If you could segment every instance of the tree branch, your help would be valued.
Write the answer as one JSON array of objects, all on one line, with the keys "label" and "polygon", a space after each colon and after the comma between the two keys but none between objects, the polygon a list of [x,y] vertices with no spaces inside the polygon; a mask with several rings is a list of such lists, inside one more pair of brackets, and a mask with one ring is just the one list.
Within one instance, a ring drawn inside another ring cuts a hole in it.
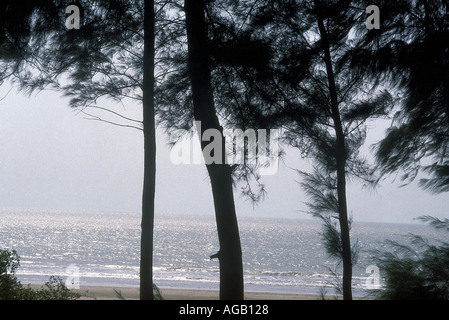
[{"label": "tree branch", "polygon": [[[109,112],[122,118],[129,121],[134,122],[141,124],[143,124],[143,122],[139,120],[137,120],[130,118],[124,116],[116,112],[106,108],[98,106],[87,106],[84,108],[93,108],[98,109]],[[80,110],[84,113],[90,116],[93,116],[91,115],[86,113],[82,110]]]},{"label": "tree branch", "polygon": [[105,120],[99,117],[88,113],[83,110],[80,110],[80,112],[90,117],[91,118],[84,117],[84,119],[94,121],[98,121],[103,122],[117,126],[122,127],[131,128],[136,129],[140,131],[143,131],[143,128],[131,125],[127,125],[114,122],[113,121]]}]

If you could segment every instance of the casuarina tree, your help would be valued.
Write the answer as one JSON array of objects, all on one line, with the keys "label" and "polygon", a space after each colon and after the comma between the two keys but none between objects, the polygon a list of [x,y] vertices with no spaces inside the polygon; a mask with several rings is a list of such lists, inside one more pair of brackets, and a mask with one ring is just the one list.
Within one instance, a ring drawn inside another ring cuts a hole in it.
[{"label": "casuarina tree", "polygon": [[[130,119],[115,112],[120,118],[132,122],[128,126],[143,130],[144,140],[144,176],[142,204],[141,270],[140,274],[141,280],[140,293],[141,299],[153,299],[152,267],[155,184],[156,159],[154,89],[155,84],[154,73],[155,39],[155,1],[78,1],[75,7],[80,12],[76,28],[68,28],[66,22],[66,7],[71,3],[55,2],[58,12],[50,30],[45,39],[45,45],[32,52],[34,70],[23,70],[19,77],[22,88],[30,90],[41,89],[50,86],[59,90],[71,98],[70,104],[84,112],[90,108],[109,110],[109,108],[100,106],[103,98],[110,98],[118,102],[128,99],[141,101],[143,106],[143,120]],[[36,15],[31,21],[39,21],[40,16]],[[162,3],[158,14],[163,15]]]},{"label": "casuarina tree", "polygon": [[[194,117],[202,126],[197,130],[202,135],[209,129],[214,129],[221,134],[213,139],[222,139],[222,148],[220,158],[218,162],[205,161],[211,182],[220,248],[218,252],[214,257],[218,258],[220,267],[220,299],[228,300],[232,299],[236,300],[243,299],[243,278],[242,255],[233,192],[232,167],[226,163],[225,138],[214,105],[214,98],[211,80],[210,60],[205,21],[205,14],[206,2],[201,0],[185,0],[184,5],[185,12],[188,49],[188,73],[191,81],[191,85]],[[201,147],[207,160],[211,155],[204,152],[207,145],[207,141],[201,141]]]},{"label": "casuarina tree", "polygon": [[[267,57],[252,63],[248,57],[246,64],[228,60],[227,69],[229,75],[226,79],[233,79],[228,86],[251,88],[245,91],[244,112],[239,112],[239,103],[228,103],[236,108],[227,114],[238,122],[247,122],[284,128],[284,141],[301,150],[302,154],[314,160],[314,171],[310,173],[301,172],[303,185],[311,198],[310,212],[324,221],[324,236],[326,247],[330,255],[343,264],[342,294],[344,299],[352,299],[352,267],[355,260],[355,248],[351,243],[346,184],[349,177],[358,177],[367,185],[375,183],[376,179],[369,163],[358,153],[366,138],[366,124],[370,119],[385,116],[392,106],[392,97],[367,76],[350,68],[347,61],[343,58],[353,45],[352,36],[357,26],[366,21],[366,8],[352,1],[258,1],[257,3],[245,2],[253,11],[245,17],[248,23],[236,25],[228,35],[229,42],[237,47],[238,43],[257,44],[262,55]],[[231,99],[237,101],[239,96],[230,94]],[[252,41],[241,42],[242,36]]]}]

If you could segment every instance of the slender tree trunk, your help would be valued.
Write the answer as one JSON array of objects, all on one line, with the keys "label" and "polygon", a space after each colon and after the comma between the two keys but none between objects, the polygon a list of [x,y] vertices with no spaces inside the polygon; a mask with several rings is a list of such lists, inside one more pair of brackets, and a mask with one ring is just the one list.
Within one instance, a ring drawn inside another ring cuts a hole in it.
[{"label": "slender tree trunk", "polygon": [[352,256],[350,240],[350,234],[346,195],[346,156],[345,139],[340,114],[335,78],[330,51],[330,45],[326,29],[322,18],[318,17],[318,24],[323,44],[324,54],[329,86],[329,90],[331,99],[331,111],[336,137],[335,155],[337,170],[337,191],[339,215],[340,229],[342,245],[343,275],[343,300],[352,300]]},{"label": "slender tree trunk", "polygon": [[[201,0],[185,0],[186,26],[187,30],[189,73],[191,79],[195,120],[201,122],[201,137],[207,129],[215,129],[221,132],[222,142],[222,164],[206,164],[211,182],[220,248],[219,252],[210,258],[216,257],[219,259],[220,273],[220,300],[242,300],[244,295],[243,279],[242,254],[234,201],[231,171],[231,167],[225,163],[225,139],[215,110],[210,70],[205,21],[205,2]],[[206,142],[201,141],[202,149],[206,146]]]},{"label": "slender tree trunk", "polygon": [[153,263],[153,240],[154,218],[155,185],[156,167],[156,148],[155,125],[154,86],[154,48],[155,44],[154,27],[155,23],[154,6],[154,0],[145,0],[144,19],[144,30],[145,38],[144,42],[143,104],[144,144],[144,176],[142,202],[141,243],[140,284],[140,300],[153,300],[153,273],[152,269]]}]

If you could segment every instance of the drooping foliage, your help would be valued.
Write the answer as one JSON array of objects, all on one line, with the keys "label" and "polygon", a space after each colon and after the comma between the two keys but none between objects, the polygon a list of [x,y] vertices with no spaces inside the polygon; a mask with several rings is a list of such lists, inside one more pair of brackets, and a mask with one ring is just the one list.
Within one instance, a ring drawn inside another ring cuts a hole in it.
[{"label": "drooping foliage", "polygon": [[[374,296],[379,299],[394,300],[449,300],[449,243],[430,239],[426,239],[421,236],[414,235],[410,235],[410,245],[403,244],[392,241],[388,241],[390,248],[386,251],[376,251],[374,262],[379,266],[384,282],[384,288],[373,292]],[[430,224],[433,228],[442,230],[445,232],[449,231],[449,219],[442,220],[429,216],[423,216],[418,219]]]},{"label": "drooping foliage", "polygon": [[402,180],[408,183],[416,178],[420,172],[426,176],[419,181],[422,187],[434,193],[448,192],[449,162],[447,152],[449,141],[449,47],[449,4],[445,1],[407,0],[409,1],[379,1],[378,5],[382,11],[382,24],[381,29],[367,32],[363,27],[357,31],[359,46],[348,55],[351,66],[363,71],[374,80],[383,83],[396,91],[400,102],[393,119],[393,123],[386,136],[376,147],[376,156],[383,174],[402,172]]}]

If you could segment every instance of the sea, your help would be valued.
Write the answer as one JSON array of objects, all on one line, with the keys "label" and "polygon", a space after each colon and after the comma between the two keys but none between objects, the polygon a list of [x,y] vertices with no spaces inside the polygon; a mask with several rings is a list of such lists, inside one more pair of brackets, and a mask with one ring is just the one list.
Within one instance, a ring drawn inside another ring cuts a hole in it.
[{"label": "sea", "polygon": [[[43,284],[53,275],[61,278],[68,285],[88,286],[139,287],[140,239],[140,213],[73,212],[30,210],[0,210],[0,248],[15,249],[20,257],[20,266],[15,273],[22,284]],[[283,293],[318,294],[322,291],[333,296],[336,281],[341,273],[341,265],[327,255],[321,240],[322,227],[320,221],[311,219],[286,219],[243,217],[238,219],[242,247],[245,291]],[[217,259],[211,261],[210,256],[218,251],[219,246],[214,216],[174,215],[162,215],[155,218],[154,249],[154,283],[161,288],[196,289],[219,290],[219,268]],[[392,240],[405,244],[410,244],[410,233],[439,241],[449,241],[447,232],[436,230],[425,224],[354,223],[351,232],[351,242],[359,244],[359,258],[353,269],[353,296],[367,296],[373,287],[373,272],[378,272],[373,261],[374,250],[389,251],[391,247],[386,240]]]}]

